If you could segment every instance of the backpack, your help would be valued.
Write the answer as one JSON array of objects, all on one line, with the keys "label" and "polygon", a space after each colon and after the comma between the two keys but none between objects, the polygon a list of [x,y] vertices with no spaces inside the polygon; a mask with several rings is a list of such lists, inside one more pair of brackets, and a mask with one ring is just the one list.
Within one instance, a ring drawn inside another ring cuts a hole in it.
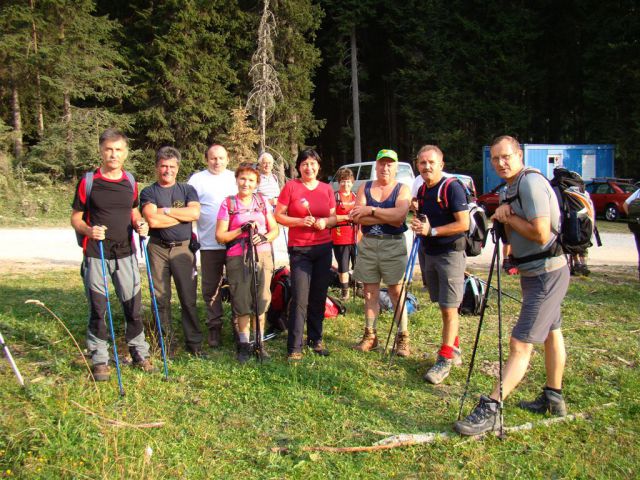
[{"label": "backpack", "polygon": [[515,195],[505,200],[509,204],[515,201],[521,202],[519,194],[520,183],[527,174],[536,173],[540,175],[548,181],[552,187],[556,197],[560,211],[560,225],[555,244],[547,251],[542,253],[513,259],[516,265],[539,259],[552,257],[561,253],[570,254],[583,254],[592,245],[591,238],[594,234],[598,246],[602,246],[599,235],[595,225],[595,210],[589,196],[586,191],[584,182],[579,174],[562,167],[555,167],[553,180],[549,181],[541,172],[535,169],[526,169],[523,175],[519,178]]},{"label": "backpack", "polygon": [[[381,288],[379,295],[379,303],[381,311],[393,311],[395,306],[392,301],[388,293],[388,288]],[[406,294],[405,308],[408,315],[413,313],[417,311],[419,306],[417,298],[411,292]]]},{"label": "backpack", "polygon": [[340,315],[344,315],[346,312],[346,308],[344,304],[334,296],[327,295],[325,302],[325,307],[324,318],[334,318]]},{"label": "backpack", "polygon": [[[448,209],[448,198],[447,196],[449,187],[454,181],[459,183],[463,187],[466,197],[469,209],[469,229],[465,234],[465,252],[468,257],[472,257],[480,255],[488,237],[489,223],[486,213],[482,207],[477,204],[472,194],[462,182],[457,177],[449,177],[439,186],[437,194],[437,201],[439,206],[444,209]],[[426,189],[426,183],[423,183],[418,192],[419,209],[421,209]]]},{"label": "backpack", "polygon": [[270,284],[271,298],[271,302],[267,314],[266,319],[269,326],[269,332],[282,332],[287,331],[289,311],[289,305],[291,298],[291,289],[290,270],[285,266],[276,269],[273,276]]},{"label": "backpack", "polygon": [[[94,171],[84,173],[85,187],[85,206],[82,218],[86,222],[88,218],[90,201],[89,203],[90,196],[92,189],[94,177]],[[134,176],[129,171],[124,171],[125,175],[129,182],[132,190],[132,195],[134,194],[136,182]],[[79,247],[84,247],[84,242],[85,236],[81,234],[76,231],[76,236],[77,242]]]},{"label": "backpack", "polygon": [[459,315],[479,315],[481,310],[483,300],[486,289],[485,284],[478,278],[472,275],[465,274],[465,279],[463,289],[463,299],[458,309]]},{"label": "backpack", "polygon": [[628,206],[628,226],[630,231],[634,233],[640,233],[640,197],[631,202]]}]

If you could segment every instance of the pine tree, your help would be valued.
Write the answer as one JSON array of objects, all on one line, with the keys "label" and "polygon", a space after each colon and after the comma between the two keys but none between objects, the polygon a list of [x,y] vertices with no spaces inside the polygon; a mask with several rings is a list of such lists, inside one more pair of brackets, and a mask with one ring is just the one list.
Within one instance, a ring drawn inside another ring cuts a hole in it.
[{"label": "pine tree", "polygon": [[237,107],[232,110],[232,123],[227,135],[223,137],[223,142],[229,154],[229,168],[234,169],[241,163],[246,162],[255,162],[257,158],[255,147],[261,140],[260,136],[250,125],[248,119],[249,114],[245,108]]}]

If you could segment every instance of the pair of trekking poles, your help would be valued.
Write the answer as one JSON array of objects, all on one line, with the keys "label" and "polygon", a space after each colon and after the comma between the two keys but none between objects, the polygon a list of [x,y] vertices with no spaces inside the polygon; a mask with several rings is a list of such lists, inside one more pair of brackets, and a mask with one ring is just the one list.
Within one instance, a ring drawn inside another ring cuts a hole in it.
[{"label": "pair of trekking poles", "polygon": [[[102,269],[104,292],[106,299],[107,309],[107,313],[116,369],[120,396],[125,396],[117,348],[110,302],[108,281],[106,264],[104,251],[103,240],[98,240],[99,251]],[[144,238],[141,235],[140,240],[141,249],[144,253],[146,269],[153,309],[153,313],[155,320],[159,338],[164,369],[164,378],[168,381],[168,370],[165,347],[161,322],[158,310],[157,303],[150,266],[148,251]]]}]

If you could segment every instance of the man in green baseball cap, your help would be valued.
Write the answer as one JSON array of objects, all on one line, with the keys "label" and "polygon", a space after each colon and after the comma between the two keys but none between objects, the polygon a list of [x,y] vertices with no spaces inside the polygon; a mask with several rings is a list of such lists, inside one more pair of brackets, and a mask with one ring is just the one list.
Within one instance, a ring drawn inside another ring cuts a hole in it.
[{"label": "man in green baseball cap", "polygon": [[377,161],[383,158],[387,158],[391,159],[396,162],[398,162],[398,156],[396,152],[392,150],[388,149],[382,149],[377,153],[376,160]]}]

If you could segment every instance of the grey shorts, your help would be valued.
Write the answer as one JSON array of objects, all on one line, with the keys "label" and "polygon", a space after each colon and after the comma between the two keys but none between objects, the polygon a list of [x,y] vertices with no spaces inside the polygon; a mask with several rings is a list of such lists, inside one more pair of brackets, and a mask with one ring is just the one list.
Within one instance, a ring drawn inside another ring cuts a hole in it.
[{"label": "grey shorts", "polygon": [[464,274],[466,263],[464,251],[452,251],[442,254],[425,256],[425,277],[431,301],[438,303],[440,307],[447,308],[458,308],[462,301],[464,290]]},{"label": "grey shorts", "polygon": [[559,269],[532,277],[522,276],[520,280],[521,284],[523,301],[519,317],[511,336],[525,343],[544,343],[550,332],[561,327],[561,304],[567,292],[570,280],[569,268],[565,266]]}]

